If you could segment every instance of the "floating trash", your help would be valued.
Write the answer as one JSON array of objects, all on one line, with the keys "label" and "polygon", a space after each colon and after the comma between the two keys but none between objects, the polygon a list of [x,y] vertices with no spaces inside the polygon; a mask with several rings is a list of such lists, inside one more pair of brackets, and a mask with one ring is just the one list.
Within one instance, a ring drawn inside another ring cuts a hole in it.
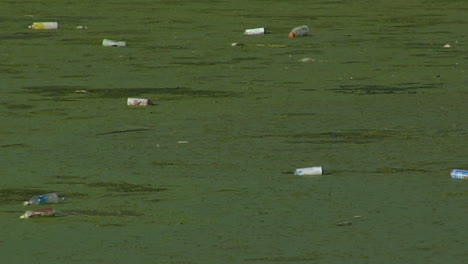
[{"label": "floating trash", "polygon": [[452,178],[457,179],[468,179],[468,170],[453,169],[450,174]]},{"label": "floating trash", "polygon": [[451,48],[451,45],[450,44],[446,44],[442,47],[445,48]]},{"label": "floating trash", "polygon": [[239,43],[235,42],[230,44],[232,45],[230,46],[235,47],[244,46],[244,44],[243,43]]},{"label": "floating trash", "polygon": [[352,225],[352,222],[347,221],[343,221],[335,224],[338,226],[348,226]]},{"label": "floating trash", "polygon": [[316,59],[308,57],[306,57],[299,60],[299,61],[304,63],[308,63],[315,62],[316,60]]},{"label": "floating trash", "polygon": [[290,39],[291,38],[300,37],[304,36],[309,35],[310,31],[309,27],[307,25],[303,25],[292,29],[289,34]]},{"label": "floating trash", "polygon": [[29,28],[38,30],[42,30],[47,29],[45,30],[52,29],[58,29],[59,27],[58,22],[34,22],[32,25],[28,26]]},{"label": "floating trash", "polygon": [[323,174],[323,170],[321,166],[315,166],[317,167],[300,168],[296,169],[294,173],[296,175],[321,175]]},{"label": "floating trash", "polygon": [[26,201],[22,204],[26,205],[24,206],[28,205],[35,204],[33,205],[52,203],[59,203],[60,200],[63,200],[63,198],[59,197],[57,193],[47,193],[49,194],[45,194],[37,196],[32,197],[30,200]]},{"label": "floating trash", "polygon": [[150,99],[144,98],[128,98],[127,101],[127,105],[130,106],[142,106],[153,105],[153,103]]},{"label": "floating trash", "polygon": [[262,27],[263,28],[256,28],[250,29],[246,29],[244,32],[245,35],[254,35],[265,34],[267,33],[266,29]]},{"label": "floating trash", "polygon": [[102,44],[102,45],[107,47],[111,46],[116,47],[122,47],[126,46],[126,42],[122,41],[116,41],[107,39],[103,39]]},{"label": "floating trash", "polygon": [[52,208],[44,208],[46,209],[31,210],[27,211],[22,215],[19,217],[22,219],[37,217],[50,217],[55,216],[55,210]]}]

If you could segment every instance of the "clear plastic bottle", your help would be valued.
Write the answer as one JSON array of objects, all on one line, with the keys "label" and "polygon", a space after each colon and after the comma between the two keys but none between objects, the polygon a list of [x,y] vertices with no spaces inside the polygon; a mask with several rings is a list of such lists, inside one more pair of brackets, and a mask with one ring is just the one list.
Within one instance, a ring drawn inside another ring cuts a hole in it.
[{"label": "clear plastic bottle", "polygon": [[57,193],[47,193],[49,194],[45,194],[33,197],[29,200],[24,202],[23,204],[26,205],[37,204],[56,203],[63,199],[59,197]]},{"label": "clear plastic bottle", "polygon": [[289,32],[289,37],[292,38],[303,36],[305,36],[309,34],[310,32],[310,30],[308,26],[307,25],[303,25],[292,29],[290,33]]}]

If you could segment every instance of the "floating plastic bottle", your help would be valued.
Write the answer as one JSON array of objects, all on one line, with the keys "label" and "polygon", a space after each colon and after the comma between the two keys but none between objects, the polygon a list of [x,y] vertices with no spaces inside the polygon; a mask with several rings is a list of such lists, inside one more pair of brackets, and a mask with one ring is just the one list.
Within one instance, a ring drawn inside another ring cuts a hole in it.
[{"label": "floating plastic bottle", "polygon": [[59,27],[58,22],[34,22],[33,24],[29,26],[29,28],[39,30],[58,29]]},{"label": "floating plastic bottle", "polygon": [[253,35],[266,34],[267,32],[265,28],[255,28],[251,29],[246,29],[244,32],[245,35]]},{"label": "floating plastic bottle", "polygon": [[323,170],[321,166],[315,166],[317,167],[300,168],[296,169],[294,173],[296,175],[321,175],[323,174]]},{"label": "floating plastic bottle", "polygon": [[19,217],[23,219],[27,218],[40,217],[50,217],[55,216],[55,212],[54,208],[43,208],[45,209],[31,210],[27,211],[22,215]]},{"label": "floating plastic bottle", "polygon": [[63,199],[59,197],[57,193],[47,193],[49,194],[45,194],[33,197],[29,200],[24,202],[23,204],[25,205],[29,205],[33,204],[37,205],[38,204],[57,203],[61,200]]},{"label": "floating plastic bottle", "polygon": [[290,33],[289,32],[289,37],[292,38],[304,36],[308,35],[310,32],[310,30],[308,26],[307,25],[303,25],[292,29]]},{"label": "floating plastic bottle", "polygon": [[106,39],[103,39],[102,44],[103,46],[110,47],[108,46],[117,47],[123,47],[127,45],[127,43],[123,41],[118,41]]},{"label": "floating plastic bottle", "polygon": [[127,105],[130,106],[144,106],[153,105],[153,103],[150,99],[144,98],[128,98],[127,101]]},{"label": "floating plastic bottle", "polygon": [[453,169],[451,172],[451,177],[455,179],[468,179],[468,170]]}]

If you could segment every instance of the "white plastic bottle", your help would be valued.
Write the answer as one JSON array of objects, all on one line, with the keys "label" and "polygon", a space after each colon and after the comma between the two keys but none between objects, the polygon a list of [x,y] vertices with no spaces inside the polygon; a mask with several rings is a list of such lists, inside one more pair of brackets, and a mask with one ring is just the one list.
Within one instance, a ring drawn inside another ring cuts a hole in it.
[{"label": "white plastic bottle", "polygon": [[310,30],[308,26],[307,25],[303,25],[292,29],[290,33],[289,32],[289,37],[292,38],[304,36],[308,35],[310,32]]},{"label": "white plastic bottle", "polygon": [[294,173],[296,175],[323,175],[323,170],[321,166],[315,166],[317,167],[300,168],[296,169]]},{"label": "white plastic bottle", "polygon": [[37,196],[32,197],[30,200],[24,202],[23,204],[25,205],[29,205],[33,204],[35,205],[40,204],[55,203],[59,203],[60,199],[61,200],[63,199],[59,197],[57,193],[47,193],[49,194],[45,194]]}]

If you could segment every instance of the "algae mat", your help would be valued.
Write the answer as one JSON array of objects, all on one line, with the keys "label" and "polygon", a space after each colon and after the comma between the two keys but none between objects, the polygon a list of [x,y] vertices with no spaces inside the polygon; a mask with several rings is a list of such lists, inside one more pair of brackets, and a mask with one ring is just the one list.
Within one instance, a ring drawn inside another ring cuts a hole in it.
[{"label": "algae mat", "polygon": [[[464,244],[468,237],[461,231],[467,216],[468,182],[449,178],[451,168],[467,168],[467,113],[467,4],[463,1],[316,1],[109,1],[53,1],[1,1],[0,10],[2,25],[0,55],[0,157],[2,181],[0,185],[1,260],[6,263],[416,263],[463,263],[467,256]],[[55,206],[57,217],[20,220],[19,216],[27,209],[46,207],[22,207],[22,202],[35,195],[55,191],[67,198]],[[323,165],[326,175],[310,177],[293,176],[294,168]],[[153,107],[127,108],[126,97],[145,97],[157,102]],[[288,39],[289,29],[306,23],[313,30],[310,37]],[[59,30],[31,30],[27,26],[37,21],[59,21]],[[246,28],[266,27],[271,34],[251,36],[242,35]],[[126,47],[101,47],[104,38],[128,42]]]}]

